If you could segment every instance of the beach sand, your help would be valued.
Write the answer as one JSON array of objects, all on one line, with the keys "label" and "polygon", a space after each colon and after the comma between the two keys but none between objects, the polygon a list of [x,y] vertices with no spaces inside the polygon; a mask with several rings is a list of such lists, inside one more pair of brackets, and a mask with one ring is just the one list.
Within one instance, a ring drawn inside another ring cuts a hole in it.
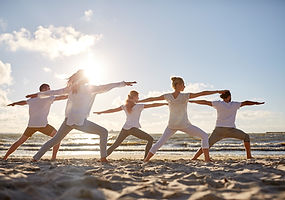
[{"label": "beach sand", "polygon": [[252,160],[246,160],[240,156],[213,157],[214,162],[210,163],[205,163],[201,160],[191,162],[190,157],[184,158],[180,155],[165,155],[161,156],[157,155],[148,163],[144,164],[141,160],[140,156],[128,156],[125,159],[123,154],[114,153],[110,158],[110,163],[106,164],[102,164],[98,162],[98,158],[60,158],[55,162],[44,159],[36,163],[30,163],[31,158],[11,158],[7,161],[0,161],[0,199],[31,200],[52,200],[99,199],[191,199],[195,200],[246,199],[280,199],[285,200],[285,156],[259,156]]}]

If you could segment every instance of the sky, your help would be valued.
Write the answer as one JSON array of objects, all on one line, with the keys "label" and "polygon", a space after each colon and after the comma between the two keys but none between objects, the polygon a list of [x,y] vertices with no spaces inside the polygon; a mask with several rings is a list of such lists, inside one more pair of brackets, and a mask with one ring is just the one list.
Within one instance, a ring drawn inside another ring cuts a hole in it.
[{"label": "sky", "polygon": [[[139,83],[133,87],[116,88],[107,93],[97,95],[89,117],[90,120],[110,130],[120,130],[125,120],[125,115],[122,111],[117,113],[101,115],[96,115],[91,112],[117,107],[123,104],[130,90],[137,90],[142,98],[164,94],[172,91],[170,76],[182,76],[187,86],[184,92],[197,92],[205,90],[230,89],[233,101],[264,101],[265,105],[242,107],[238,112],[236,122],[237,127],[247,132],[263,133],[273,131],[285,131],[285,108],[284,104],[285,68],[285,1],[279,0],[195,0],[146,0],[142,1],[124,0],[111,0],[107,1],[85,0],[38,1],[34,0],[0,0],[0,133],[16,133],[23,132],[28,123],[28,106],[6,107],[7,104],[16,101],[25,100],[25,95],[36,92],[42,83],[49,83],[52,89],[65,88],[67,78],[79,69],[85,69],[90,76],[91,83],[97,85],[123,81],[135,81]],[[143,110],[141,118],[142,129],[150,133],[162,133],[167,125],[169,115],[167,106]],[[188,115],[191,123],[209,133],[215,128],[216,112],[212,107],[188,104]],[[64,119],[65,101],[53,103],[48,120],[57,129]],[[218,94],[197,99],[219,100]]]}]

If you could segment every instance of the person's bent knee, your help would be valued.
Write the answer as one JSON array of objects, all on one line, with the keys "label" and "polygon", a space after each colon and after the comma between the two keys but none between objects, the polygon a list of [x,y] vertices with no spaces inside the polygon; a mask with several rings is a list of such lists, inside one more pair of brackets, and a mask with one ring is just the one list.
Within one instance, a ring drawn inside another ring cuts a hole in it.
[{"label": "person's bent knee", "polygon": [[154,139],[151,135],[147,140],[149,143],[153,143]]},{"label": "person's bent knee", "polygon": [[100,135],[104,137],[108,137],[108,130],[104,128],[102,128],[101,132],[100,130]]},{"label": "person's bent knee", "polygon": [[56,130],[52,131],[52,133],[50,135],[50,137],[52,137],[58,132]]}]

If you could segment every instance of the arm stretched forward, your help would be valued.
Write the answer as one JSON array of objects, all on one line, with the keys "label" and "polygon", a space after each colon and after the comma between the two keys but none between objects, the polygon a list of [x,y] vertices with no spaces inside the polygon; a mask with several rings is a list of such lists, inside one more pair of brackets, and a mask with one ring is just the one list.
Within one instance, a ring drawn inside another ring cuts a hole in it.
[{"label": "arm stretched forward", "polygon": [[227,91],[229,90],[217,90],[215,91],[204,91],[196,93],[190,93],[189,98],[195,98],[197,97],[209,95],[215,94],[219,93],[217,94],[222,94],[226,92]]},{"label": "arm stretched forward", "polygon": [[93,112],[94,114],[98,114],[98,115],[106,113],[111,113],[118,112],[122,110],[121,106],[113,109],[109,109],[104,111],[97,112]]},{"label": "arm stretched forward", "polygon": [[9,106],[22,105],[26,105],[27,103],[27,101],[25,100],[22,101],[14,102],[10,104],[6,105]]},{"label": "arm stretched forward", "polygon": [[139,103],[146,102],[156,101],[165,100],[164,95],[162,95],[158,97],[152,97],[141,100],[138,101]]},{"label": "arm stretched forward", "polygon": [[244,101],[242,102],[240,107],[244,106],[255,105],[260,105],[266,103],[264,102],[258,102],[248,101]]},{"label": "arm stretched forward", "polygon": [[55,98],[55,101],[62,100],[64,100],[68,98],[68,95],[64,95],[60,96],[56,96]]},{"label": "arm stretched forward", "polygon": [[202,105],[205,105],[212,106],[212,102],[204,100],[190,100],[189,103],[194,103]]},{"label": "arm stretched forward", "polygon": [[69,93],[70,89],[69,87],[66,87],[61,89],[55,90],[50,90],[42,92],[34,93],[35,94],[30,94],[25,97],[29,98],[34,98],[39,96],[40,97],[46,96],[61,95],[65,95]]}]

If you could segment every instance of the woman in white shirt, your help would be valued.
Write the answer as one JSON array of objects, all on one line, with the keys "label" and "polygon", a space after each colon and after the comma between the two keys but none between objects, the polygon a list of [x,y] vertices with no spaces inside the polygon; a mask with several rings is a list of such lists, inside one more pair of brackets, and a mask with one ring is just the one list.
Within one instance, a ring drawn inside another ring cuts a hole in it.
[{"label": "woman in white shirt", "polygon": [[179,77],[172,77],[172,86],[175,92],[171,93],[162,95],[158,97],[151,97],[138,102],[148,102],[152,101],[165,100],[168,102],[170,113],[168,125],[163,134],[157,142],[158,143],[154,144],[144,161],[147,162],[156,152],[175,132],[179,130],[188,134],[191,136],[195,136],[202,139],[202,147],[205,157],[205,161],[208,162],[210,161],[209,154],[209,150],[208,137],[207,133],[206,133],[199,128],[191,124],[188,119],[187,112],[187,106],[189,98],[195,98],[201,96],[214,94],[219,93],[223,93],[225,90],[217,91],[205,91],[197,93],[181,93],[185,87],[183,79]]},{"label": "woman in white shirt", "polygon": [[145,148],[145,155],[144,157],[145,159],[153,143],[153,139],[150,135],[139,129],[141,126],[139,122],[140,116],[143,109],[148,108],[156,107],[160,106],[167,105],[167,103],[142,104],[137,104],[137,103],[139,99],[139,93],[136,91],[130,91],[130,92],[126,101],[126,104],[116,108],[94,113],[98,114],[109,113],[117,112],[123,110],[125,111],[126,117],[126,121],[116,140],[107,150],[107,156],[109,156],[124,140],[124,139],[130,135],[132,135],[143,140],[147,140],[147,144]]},{"label": "woman in white shirt", "polygon": [[[247,101],[239,102],[231,101],[231,95],[230,91],[227,91],[219,96],[224,100],[222,101],[208,101],[204,100],[190,101],[188,102],[198,104],[211,106],[217,110],[217,115],[216,126],[209,138],[209,147],[213,146],[217,142],[225,138],[233,138],[243,140],[247,155],[247,159],[253,158],[251,154],[250,139],[249,135],[242,131],[236,128],[235,123],[236,115],[237,111],[240,107],[252,105],[257,105],[264,104],[264,102],[259,102]],[[202,153],[202,149],[199,149],[194,156],[192,160],[196,160]]]},{"label": "woman in white shirt", "polygon": [[86,119],[88,116],[96,95],[97,94],[106,92],[116,87],[130,86],[137,82],[124,82],[114,83],[103,85],[97,86],[88,84],[88,80],[84,74],[84,70],[79,70],[69,78],[67,83],[67,87],[57,90],[52,90],[29,95],[26,97],[47,96],[68,94],[68,99],[65,112],[65,119],[58,131],[56,135],[50,140],[44,144],[41,148],[34,156],[34,161],[38,161],[49,149],[57,144],[73,129],[75,129],[89,133],[96,134],[100,135],[100,146],[101,162],[107,162],[106,158],[107,154],[106,151],[108,132],[106,129]]}]

